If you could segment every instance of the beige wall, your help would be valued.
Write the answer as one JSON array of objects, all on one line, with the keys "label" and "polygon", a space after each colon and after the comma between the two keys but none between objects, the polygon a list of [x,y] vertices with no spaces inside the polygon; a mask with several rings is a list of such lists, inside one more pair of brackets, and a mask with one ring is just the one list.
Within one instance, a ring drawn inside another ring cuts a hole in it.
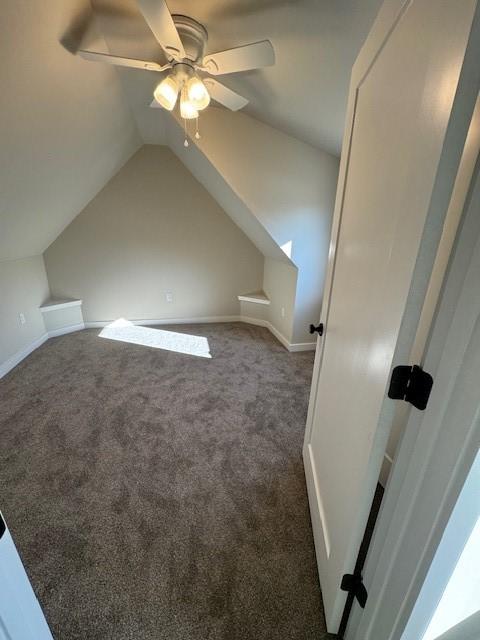
[{"label": "beige wall", "polygon": [[55,332],[59,330],[72,330],[73,328],[78,329],[84,324],[81,306],[72,306],[43,313],[43,317],[46,330],[49,332]]},{"label": "beige wall", "polygon": [[263,284],[264,290],[271,302],[268,308],[268,320],[289,342],[296,342],[289,337],[293,335],[295,300],[298,274],[298,270],[294,267],[288,264],[272,259],[266,259],[264,269],[264,279]]},{"label": "beige wall", "polygon": [[[0,262],[0,368],[7,360],[33,343],[44,335],[46,331],[42,316],[39,307],[49,296],[49,289],[42,255],[18,260]],[[21,325],[19,317],[20,312],[24,314],[26,320],[25,324]]]},{"label": "beige wall", "polygon": [[263,282],[263,289],[270,301],[270,305],[265,305],[242,301],[240,307],[241,316],[247,320],[252,319],[267,322],[283,336],[285,342],[292,344],[290,337],[293,331],[295,299],[297,288],[298,269],[290,264],[270,258],[265,258]]},{"label": "beige wall", "polygon": [[[262,287],[264,257],[167,147],[143,146],[53,243],[44,254],[51,291],[54,297],[73,297],[83,299],[83,313],[85,321],[101,321],[119,318],[139,319],[189,318],[240,314],[237,294]],[[166,292],[173,294],[173,303],[166,302]]]},{"label": "beige wall", "polygon": [[[306,144],[243,113],[209,107],[200,118],[202,137],[198,142],[192,141],[232,189],[232,193],[244,203],[244,216],[254,217],[279,247],[283,247],[291,261],[298,269],[295,296],[290,296],[291,277],[285,277],[285,293],[277,286],[269,288],[276,293],[271,306],[271,322],[281,332],[287,331],[285,319],[274,312],[281,308],[280,299],[289,298],[294,306],[287,312],[294,317],[286,340],[294,343],[313,342],[308,330],[309,324],[319,320],[325,275],[338,172],[338,158]],[[174,143],[178,136],[178,126],[172,117],[167,128],[167,139],[178,155],[194,172],[201,175],[201,167],[192,166],[190,149]],[[238,213],[232,197],[231,204],[226,200],[224,208],[231,215]],[[210,191],[211,177],[205,173],[205,185]],[[261,238],[251,235],[252,239],[261,247]],[[291,268],[283,272],[292,275],[296,270]],[[276,276],[276,285],[281,285],[281,276]],[[271,258],[277,257],[265,252]]]}]

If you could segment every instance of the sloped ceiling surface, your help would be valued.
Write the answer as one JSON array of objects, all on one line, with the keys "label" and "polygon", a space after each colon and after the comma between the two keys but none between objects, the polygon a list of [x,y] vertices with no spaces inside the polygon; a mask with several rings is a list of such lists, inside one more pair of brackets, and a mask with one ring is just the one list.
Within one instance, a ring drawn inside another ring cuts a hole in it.
[{"label": "sloped ceiling surface", "polygon": [[[192,16],[207,28],[209,36],[207,52],[213,52],[268,38],[274,45],[277,61],[274,67],[238,74],[230,74],[221,78],[223,83],[251,100],[245,110],[250,115],[301,140],[336,155],[340,153],[351,67],[383,0],[167,0],[171,12]],[[102,29],[111,53],[164,62],[163,55],[138,9],[136,0],[92,0],[92,4],[101,19]],[[126,92],[145,142],[154,143],[161,141],[164,130],[161,112],[148,109],[154,87],[159,80],[158,74],[141,70],[119,69]]]},{"label": "sloped ceiling surface", "polygon": [[218,166],[214,164],[196,144],[191,144],[188,148],[184,148],[184,131],[177,119],[171,117],[166,120],[166,133],[169,147],[194,176],[207,190],[230,217],[255,245],[264,256],[294,265],[270,233],[267,227],[255,212],[247,206],[245,199],[240,196],[233,186],[221,172]]},{"label": "sloped ceiling surface", "polygon": [[124,163],[142,142],[115,70],[108,66],[87,66],[61,44],[72,45],[83,22],[90,22],[91,7],[88,1],[66,0],[35,1],[5,0],[2,4],[0,29],[0,261],[40,254]]},{"label": "sloped ceiling surface", "polygon": [[[108,65],[87,62],[71,53],[81,41],[83,46],[119,54],[162,61],[164,56],[139,11],[136,0],[47,0],[4,0],[0,28],[0,212],[0,261],[41,254],[142,143],[166,144],[166,121],[161,111],[148,108],[159,74],[138,70],[116,69]],[[351,65],[382,0],[167,0],[172,12],[190,15],[207,26],[210,52],[270,37],[277,52],[276,67],[223,77],[222,82],[251,99],[246,112],[261,121],[327,151],[339,153]]]}]

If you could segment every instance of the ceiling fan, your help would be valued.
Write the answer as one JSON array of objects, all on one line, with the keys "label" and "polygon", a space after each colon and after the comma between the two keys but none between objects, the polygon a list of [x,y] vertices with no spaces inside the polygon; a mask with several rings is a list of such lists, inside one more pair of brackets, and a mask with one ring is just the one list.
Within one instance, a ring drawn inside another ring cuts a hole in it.
[{"label": "ceiling fan", "polygon": [[180,94],[180,114],[184,121],[198,118],[199,112],[207,107],[211,98],[233,111],[239,110],[248,104],[248,100],[225,86],[212,77],[270,66],[275,63],[275,54],[269,39],[215,53],[204,55],[208,34],[205,27],[190,17],[179,15],[171,15],[165,0],[137,0],[141,12],[154,35],[166,55],[168,62],[162,65],[156,62],[135,59],[80,49],[77,54],[88,60],[105,62],[110,64],[159,72],[169,71],[168,75],[157,85],[153,93],[154,99],[150,106],[173,110]]}]

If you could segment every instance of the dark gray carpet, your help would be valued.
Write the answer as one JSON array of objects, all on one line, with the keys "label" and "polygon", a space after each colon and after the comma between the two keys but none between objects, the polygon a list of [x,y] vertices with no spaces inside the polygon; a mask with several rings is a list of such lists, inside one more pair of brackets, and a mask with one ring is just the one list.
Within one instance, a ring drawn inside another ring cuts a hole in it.
[{"label": "dark gray carpet", "polygon": [[289,354],[265,329],[235,323],[175,327],[176,331],[208,337],[212,360],[98,338],[99,330],[89,330],[54,339],[43,345],[0,382],[1,405],[0,504],[56,639],[141,640],[322,640],[325,632],[301,455],[313,353]]}]

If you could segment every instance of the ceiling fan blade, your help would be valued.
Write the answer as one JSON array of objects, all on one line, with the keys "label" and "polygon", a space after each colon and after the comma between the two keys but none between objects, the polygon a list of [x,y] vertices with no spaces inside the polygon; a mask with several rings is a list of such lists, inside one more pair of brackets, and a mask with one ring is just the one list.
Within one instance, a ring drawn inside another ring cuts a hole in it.
[{"label": "ceiling fan blade", "polygon": [[207,55],[203,61],[203,69],[213,75],[219,75],[244,71],[272,65],[275,63],[275,55],[273,47],[270,41],[266,40],[246,45],[216,53]]},{"label": "ceiling fan blade", "polygon": [[247,105],[249,101],[245,98],[225,86],[212,78],[204,78],[203,80],[211,97],[216,101],[233,111],[237,111]]},{"label": "ceiling fan blade", "polygon": [[141,60],[118,56],[104,53],[85,50],[78,50],[78,55],[87,60],[103,62],[114,65],[160,72],[171,66],[170,64],[165,65],[161,65],[155,62]]},{"label": "ceiling fan blade", "polygon": [[139,7],[146,21],[157,40],[168,56],[177,60],[187,57],[178,32],[165,0],[138,0]]}]

